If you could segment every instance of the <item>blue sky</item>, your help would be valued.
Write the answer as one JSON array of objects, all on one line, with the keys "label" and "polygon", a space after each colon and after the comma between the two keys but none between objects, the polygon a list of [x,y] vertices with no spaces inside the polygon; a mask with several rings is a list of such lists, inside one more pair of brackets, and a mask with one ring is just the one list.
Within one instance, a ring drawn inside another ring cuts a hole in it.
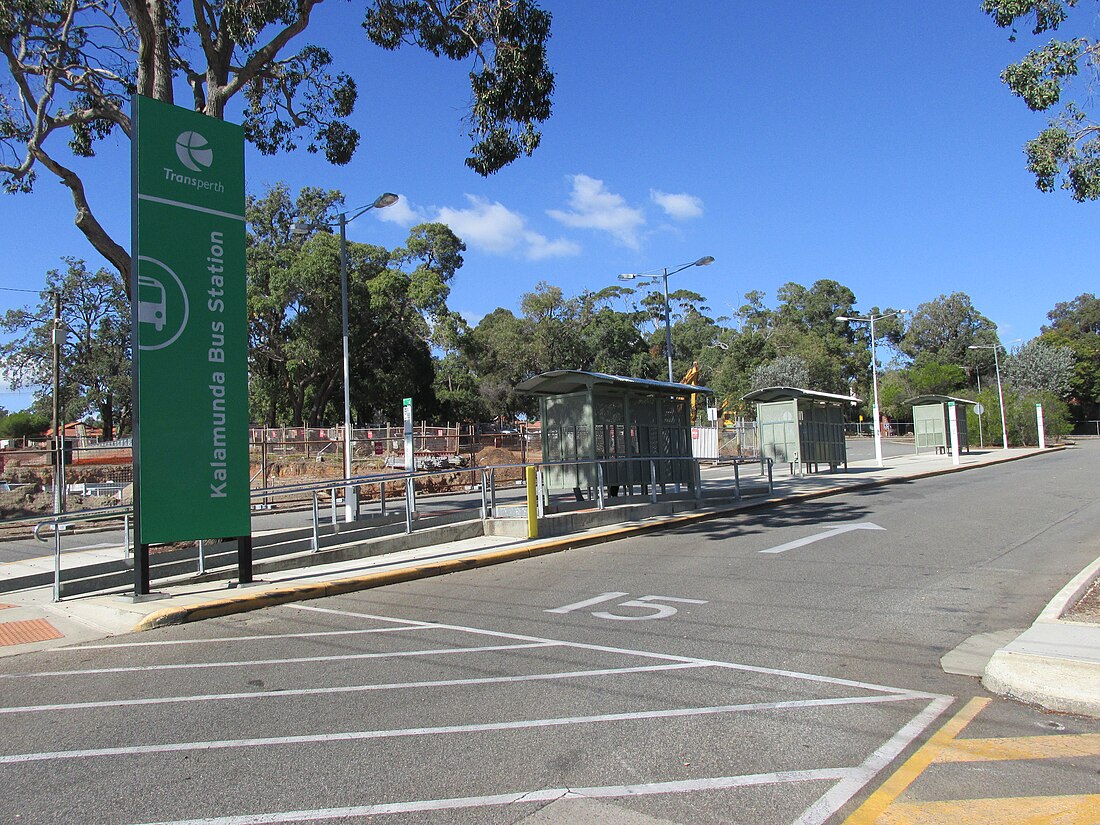
[{"label": "blue sky", "polygon": [[[961,289],[998,325],[1004,342],[1036,336],[1053,304],[1097,288],[1093,266],[1100,204],[1076,204],[1064,193],[1042,195],[1025,169],[1021,145],[1047,123],[1008,93],[997,75],[1034,44],[1027,32],[1015,44],[979,10],[979,0],[927,0],[921,3],[856,2],[693,3],[545,1],[554,18],[550,57],[558,78],[552,114],[538,152],[485,180],[462,165],[468,146],[462,117],[469,98],[465,67],[410,49],[386,54],[366,42],[352,4],[324,3],[304,41],[325,44],[360,85],[354,123],[364,136],[353,163],[339,168],[303,151],[272,159],[247,151],[248,189],[256,194],[275,182],[342,189],[353,207],[388,189],[403,196],[399,205],[367,214],[348,228],[352,240],[399,246],[413,221],[444,219],[469,246],[448,303],[472,322],[501,305],[517,311],[522,294],[546,280],[572,294],[616,283],[617,274],[671,267],[711,254],[716,263],[676,274],[670,285],[703,293],[714,315],[729,315],[748,290],[763,290],[771,305],[781,284],[832,278],[852,288],[862,311],[877,306],[909,307]],[[1,195],[3,249],[0,284],[36,290],[65,254],[103,264],[72,224],[72,206],[61,186],[44,173],[33,196]],[[104,223],[125,244],[129,222],[129,144],[103,143],[98,159],[74,162]],[[1068,33],[1098,32],[1095,8],[1086,3]],[[29,400],[0,386],[0,406],[20,410]],[[0,310],[35,296],[0,291]]]}]

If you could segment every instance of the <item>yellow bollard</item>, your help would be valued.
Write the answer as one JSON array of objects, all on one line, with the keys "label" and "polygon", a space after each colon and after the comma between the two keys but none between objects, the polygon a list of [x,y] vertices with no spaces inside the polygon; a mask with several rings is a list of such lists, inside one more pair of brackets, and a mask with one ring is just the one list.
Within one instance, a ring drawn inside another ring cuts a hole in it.
[{"label": "yellow bollard", "polygon": [[528,538],[538,538],[538,520],[537,516],[538,512],[536,473],[536,467],[530,465],[525,468],[527,501]]}]

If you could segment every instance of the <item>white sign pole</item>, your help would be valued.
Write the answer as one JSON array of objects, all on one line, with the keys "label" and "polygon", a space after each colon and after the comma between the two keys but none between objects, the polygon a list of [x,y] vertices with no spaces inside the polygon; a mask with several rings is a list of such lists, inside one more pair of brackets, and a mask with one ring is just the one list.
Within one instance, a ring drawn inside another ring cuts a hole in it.
[{"label": "white sign pole", "polygon": [[[415,463],[413,433],[413,409],[412,398],[404,398],[403,403],[404,455],[404,464],[406,473],[411,473],[415,471]],[[415,496],[413,485],[406,484],[406,509],[409,514],[415,512]]]},{"label": "white sign pole", "polygon": [[1036,412],[1038,439],[1038,444],[1040,449],[1045,449],[1046,445],[1045,438],[1045,432],[1043,411],[1041,403],[1036,403]]},{"label": "white sign pole", "polygon": [[950,437],[950,448],[952,464],[956,466],[960,464],[960,455],[958,425],[956,414],[956,403],[953,401],[948,401],[948,410]]}]

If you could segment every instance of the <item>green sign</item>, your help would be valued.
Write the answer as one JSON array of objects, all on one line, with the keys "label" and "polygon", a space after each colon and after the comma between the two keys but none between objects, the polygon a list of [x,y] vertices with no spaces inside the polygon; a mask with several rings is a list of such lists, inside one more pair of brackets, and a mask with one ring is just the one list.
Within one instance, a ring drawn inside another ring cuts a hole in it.
[{"label": "green sign", "polygon": [[134,455],[141,542],[145,544],[193,539],[250,535],[247,382],[247,321],[245,296],[244,151],[241,127],[141,96],[133,96],[133,245],[131,285],[136,395]]}]

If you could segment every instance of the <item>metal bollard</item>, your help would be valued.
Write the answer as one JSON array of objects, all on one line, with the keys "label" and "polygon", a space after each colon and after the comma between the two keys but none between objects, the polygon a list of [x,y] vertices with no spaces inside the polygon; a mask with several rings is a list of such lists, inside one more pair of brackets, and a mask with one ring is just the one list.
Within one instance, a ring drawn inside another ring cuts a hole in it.
[{"label": "metal bollard", "polygon": [[331,493],[331,521],[333,529],[333,533],[335,534],[339,532],[337,512],[337,501],[336,497],[337,493],[337,488],[332,488]]},{"label": "metal bollard", "polygon": [[542,519],[545,515],[545,500],[546,494],[544,474],[542,466],[536,466],[536,473],[537,507],[537,517]]},{"label": "metal bollard", "polygon": [[597,493],[598,509],[603,511],[606,507],[604,492],[604,473],[602,464],[597,463]]},{"label": "metal bollard", "polygon": [[769,494],[774,494],[773,473],[773,460],[769,458],[767,461],[767,471]]},{"label": "metal bollard", "polygon": [[200,576],[206,573],[205,544],[205,539],[198,539],[197,549],[198,547],[198,560],[197,571]]},{"label": "metal bollard", "polygon": [[697,503],[701,503],[702,499],[701,474],[701,466],[698,458],[694,463],[695,498]]},{"label": "metal bollard", "polygon": [[656,465],[654,460],[650,460],[649,464],[650,468],[650,497],[651,503],[656,504],[658,499],[657,494],[657,486]]},{"label": "metal bollard", "polygon": [[129,559],[131,555],[130,532],[130,521],[129,512],[124,515],[124,559]]},{"label": "metal bollard", "polygon": [[318,552],[320,548],[319,543],[319,509],[318,490],[313,490],[313,512],[311,548],[313,552]]},{"label": "metal bollard", "polygon": [[489,515],[488,497],[487,482],[487,473],[484,469],[480,471],[480,477],[481,481],[480,485],[481,491],[481,517],[484,521]]},{"label": "metal bollard", "polygon": [[61,589],[60,585],[61,573],[61,533],[60,524],[55,521],[54,526],[55,551],[54,566],[54,575],[53,602],[61,602]]},{"label": "metal bollard", "polygon": [[385,491],[386,485],[385,481],[379,481],[380,503],[380,516],[384,518],[386,514],[386,496]]},{"label": "metal bollard", "polygon": [[495,466],[489,470],[489,496],[490,510],[493,514],[496,512],[495,481]]},{"label": "metal bollard", "polygon": [[735,493],[735,499],[739,501],[741,500],[741,495],[739,475],[739,467],[738,462],[735,461],[733,465],[734,471]]},{"label": "metal bollard", "polygon": [[405,491],[406,505],[405,509],[406,521],[406,534],[411,534],[412,530],[413,512],[414,503],[413,481],[412,477],[406,477],[405,482]]},{"label": "metal bollard", "polygon": [[526,465],[525,470],[527,525],[527,538],[538,538],[538,518],[539,514],[537,468],[532,465]]}]

